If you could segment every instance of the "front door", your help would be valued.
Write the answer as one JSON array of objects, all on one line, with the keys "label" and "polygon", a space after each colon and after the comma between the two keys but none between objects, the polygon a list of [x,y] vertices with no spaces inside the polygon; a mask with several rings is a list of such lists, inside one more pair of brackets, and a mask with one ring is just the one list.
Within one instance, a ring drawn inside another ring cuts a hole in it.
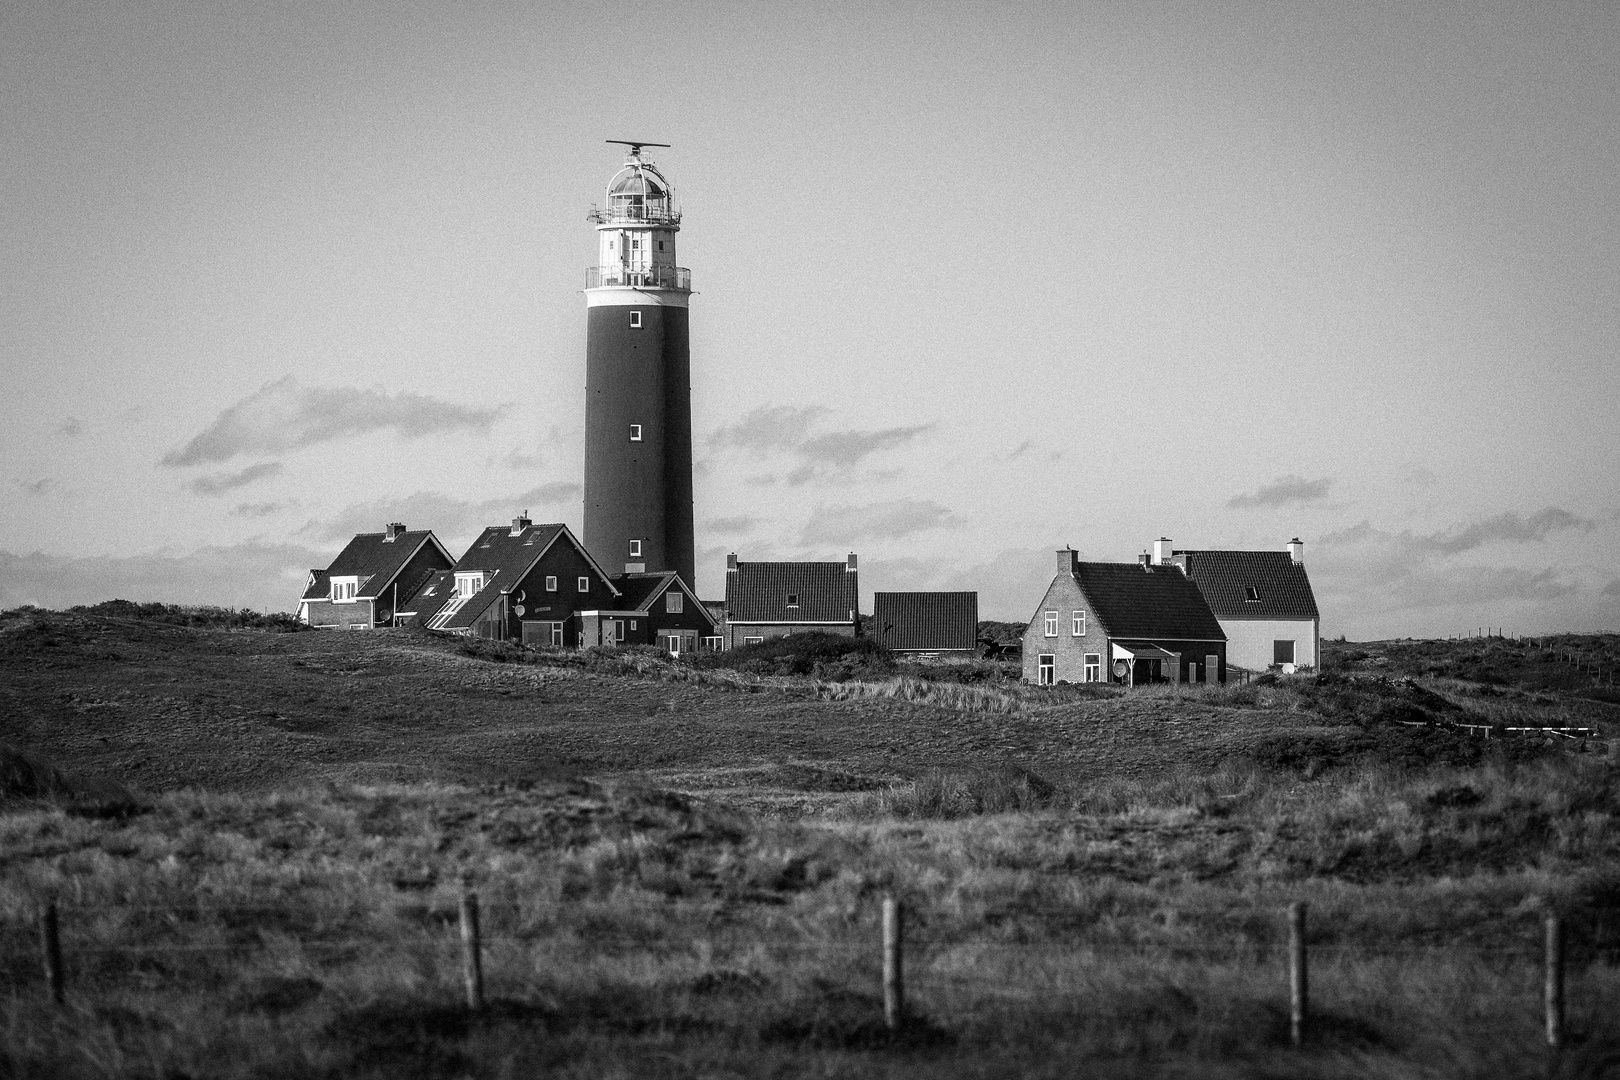
[{"label": "front door", "polygon": [[1053,685],[1055,674],[1055,654],[1038,654],[1037,679],[1038,685]]}]

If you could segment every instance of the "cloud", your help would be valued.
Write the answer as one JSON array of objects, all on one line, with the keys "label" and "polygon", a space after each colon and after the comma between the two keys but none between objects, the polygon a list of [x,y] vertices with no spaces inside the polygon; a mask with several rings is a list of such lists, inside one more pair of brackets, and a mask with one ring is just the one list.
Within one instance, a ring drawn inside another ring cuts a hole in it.
[{"label": "cloud", "polygon": [[48,608],[60,608],[118,598],[130,600],[295,611],[309,569],[328,566],[333,554],[298,545],[251,542],[227,547],[208,547],[186,554],[153,554],[112,557],[64,557],[42,554],[16,555],[0,550],[0,609],[30,604]]},{"label": "cloud", "polygon": [[45,477],[32,481],[17,481],[18,486],[29,495],[43,496],[58,485],[54,478]]},{"label": "cloud", "polygon": [[860,538],[893,539],[914,533],[957,523],[957,518],[948,508],[932,501],[899,499],[862,506],[817,507],[802,531],[800,543],[807,546],[824,543],[848,543]]},{"label": "cloud", "polygon": [[509,468],[521,470],[538,469],[544,464],[544,457],[538,453],[530,453],[518,448],[514,448],[502,458],[488,458],[485,463],[493,465],[499,464]]},{"label": "cloud", "polygon": [[749,532],[753,529],[758,519],[747,516],[735,516],[711,519],[704,523],[706,528],[714,532],[732,534]]},{"label": "cloud", "polygon": [[1555,507],[1548,507],[1528,518],[1509,512],[1442,533],[1432,535],[1424,539],[1443,554],[1454,554],[1470,550],[1491,542],[1524,543],[1543,541],[1555,533],[1578,530],[1589,531],[1596,527],[1596,523]]},{"label": "cloud", "polygon": [[412,529],[432,529],[441,540],[471,535],[486,527],[505,522],[527,510],[538,521],[549,515],[555,520],[554,509],[577,500],[583,491],[580,484],[569,482],[554,482],[541,485],[514,495],[479,501],[466,500],[436,492],[418,492],[403,498],[351,505],[332,518],[307,523],[299,532],[326,541],[346,539],[360,532],[376,532],[389,522],[402,522]]},{"label": "cloud", "polygon": [[198,477],[188,483],[187,487],[196,494],[211,495],[221,494],[279,474],[285,469],[280,462],[260,462],[235,473],[206,475]]},{"label": "cloud", "polygon": [[75,438],[82,434],[83,428],[81,421],[76,418],[69,416],[55,430],[55,434],[70,438]]},{"label": "cloud", "polygon": [[1020,444],[1006,455],[1006,460],[1013,460],[1018,458],[1035,447],[1035,442],[1031,439],[1026,439]]},{"label": "cloud", "polygon": [[874,453],[903,445],[932,428],[933,423],[908,427],[898,427],[867,431],[852,430],[825,434],[808,439],[800,445],[798,452],[810,462],[847,470]]},{"label": "cloud", "polygon": [[708,437],[708,445],[716,448],[730,446],[762,452],[794,449],[803,441],[810,426],[821,417],[830,413],[829,409],[819,406],[796,407],[786,406],[767,406],[754,409],[733,424],[718,429]]},{"label": "cloud", "polygon": [[233,516],[258,518],[268,516],[295,504],[288,502],[262,502],[260,503],[245,503],[239,504],[230,511]]},{"label": "cloud", "polygon": [[390,394],[380,388],[302,387],[290,374],[222,411],[207,429],[161,459],[164,466],[179,467],[226,461],[246,453],[277,454],[350,436],[390,429],[407,438],[454,431],[487,432],[505,407],[473,409],[408,392]]},{"label": "cloud", "polygon": [[1264,485],[1252,493],[1239,494],[1228,501],[1228,508],[1244,509],[1281,506],[1291,503],[1315,501],[1326,497],[1332,481],[1326,478],[1309,481],[1291,474]]}]

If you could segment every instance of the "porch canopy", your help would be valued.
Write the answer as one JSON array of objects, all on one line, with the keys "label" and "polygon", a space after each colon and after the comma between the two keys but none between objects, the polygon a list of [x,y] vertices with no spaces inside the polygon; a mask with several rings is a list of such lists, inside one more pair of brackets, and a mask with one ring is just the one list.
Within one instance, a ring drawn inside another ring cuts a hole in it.
[{"label": "porch canopy", "polygon": [[1170,651],[1150,641],[1116,640],[1111,643],[1111,660],[1159,660],[1179,664],[1181,653]]}]

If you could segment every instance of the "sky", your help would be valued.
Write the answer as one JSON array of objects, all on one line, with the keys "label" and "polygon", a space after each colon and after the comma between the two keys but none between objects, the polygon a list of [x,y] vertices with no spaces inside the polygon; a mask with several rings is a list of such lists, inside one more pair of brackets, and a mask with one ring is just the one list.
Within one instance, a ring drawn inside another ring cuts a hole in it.
[{"label": "sky", "polygon": [[835,559],[859,552],[863,591],[978,589],[982,618],[1028,619],[1065,544],[1092,560],[1129,561],[1163,535],[1182,548],[1279,548],[1299,536],[1328,637],[1620,631],[1620,7],[1597,3],[1150,3],[82,4],[23,0],[0,15],[0,607],[137,599],[292,610],[310,567],[325,566],[351,535],[395,521],[433,530],[454,553],[516,513],[581,527],[586,266],[596,254],[588,212],[623,156],[607,139],[650,140],[684,210],[678,257],[690,269],[699,594],[722,594],[725,559]]}]

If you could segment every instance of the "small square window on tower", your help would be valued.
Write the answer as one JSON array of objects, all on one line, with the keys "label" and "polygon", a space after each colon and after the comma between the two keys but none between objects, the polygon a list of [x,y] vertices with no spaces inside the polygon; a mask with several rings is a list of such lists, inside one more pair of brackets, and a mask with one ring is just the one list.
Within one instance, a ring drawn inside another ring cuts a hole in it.
[{"label": "small square window on tower", "polygon": [[633,424],[629,426],[629,441],[636,442],[642,441],[642,425],[638,424]]},{"label": "small square window on tower", "polygon": [[638,309],[632,309],[629,314],[629,324],[631,328],[638,328],[642,327],[642,312]]},{"label": "small square window on tower", "polygon": [[638,539],[631,539],[629,542],[629,553],[631,558],[640,558],[642,555],[642,540]]},{"label": "small square window on tower", "polygon": [[657,246],[657,250],[661,251],[665,250],[665,241],[659,240]]}]

